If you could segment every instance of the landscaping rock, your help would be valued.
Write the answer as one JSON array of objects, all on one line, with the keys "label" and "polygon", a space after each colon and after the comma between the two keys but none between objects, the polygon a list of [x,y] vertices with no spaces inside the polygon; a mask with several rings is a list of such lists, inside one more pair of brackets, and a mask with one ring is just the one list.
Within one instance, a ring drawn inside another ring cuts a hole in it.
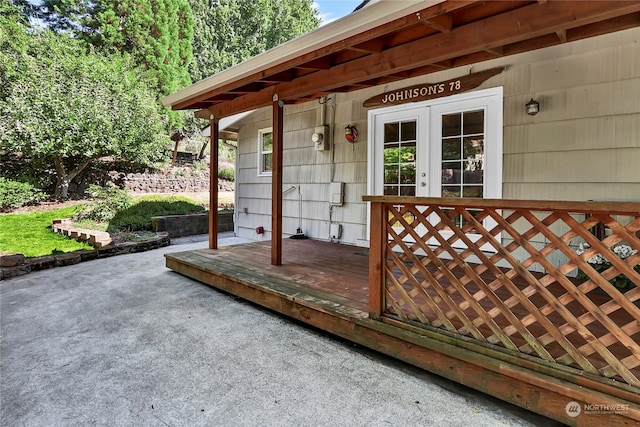
[{"label": "landscaping rock", "polygon": [[90,260],[97,259],[99,254],[98,250],[82,250],[84,251],[75,252],[80,255],[81,259],[82,262]]},{"label": "landscaping rock", "polygon": [[168,233],[156,233],[155,237],[138,242],[124,242],[110,245],[99,249],[91,250],[84,250],[51,256],[47,256],[30,258],[26,258],[21,254],[4,254],[0,256],[0,281],[9,278],[26,274],[30,272],[71,265],[90,260],[118,255],[145,251],[165,247],[170,245],[170,239]]},{"label": "landscaping rock", "polygon": [[26,274],[31,272],[31,268],[29,264],[24,264],[26,265],[21,265],[13,267],[6,267],[0,269],[1,273],[1,279],[4,279],[18,276]]},{"label": "landscaping rock", "polygon": [[46,269],[51,268],[56,266],[56,258],[53,256],[45,256],[41,257],[32,258],[28,261],[32,271],[37,271]]},{"label": "landscaping rock", "polygon": [[24,255],[20,254],[4,254],[0,256],[0,267],[13,267],[24,264],[25,260]]},{"label": "landscaping rock", "polygon": [[81,262],[81,258],[79,254],[75,253],[66,253],[68,254],[55,255],[54,257],[56,260],[56,266],[60,267],[62,266],[73,265],[78,263]]}]

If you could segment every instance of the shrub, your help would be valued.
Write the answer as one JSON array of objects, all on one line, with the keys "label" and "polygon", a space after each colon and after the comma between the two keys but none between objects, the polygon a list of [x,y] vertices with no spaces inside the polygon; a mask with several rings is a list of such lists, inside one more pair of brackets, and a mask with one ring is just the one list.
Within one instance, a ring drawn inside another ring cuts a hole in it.
[{"label": "shrub", "polygon": [[197,161],[195,162],[194,162],[192,167],[195,175],[200,175],[200,173],[208,170],[208,164],[204,161]]},{"label": "shrub", "polygon": [[151,218],[156,216],[179,215],[203,212],[206,209],[201,205],[197,204],[186,198],[175,196],[152,196],[141,198],[134,204],[128,208],[118,212],[110,222],[107,231],[111,232],[126,231],[135,231],[152,230],[152,225]]},{"label": "shrub", "polygon": [[126,210],[131,204],[131,198],[126,191],[119,188],[114,184],[110,182],[104,187],[96,185],[90,185],[86,191],[92,201],[75,217],[75,221],[88,220],[99,222],[108,222],[120,211]]},{"label": "shrub", "polygon": [[218,175],[220,179],[226,179],[224,180],[234,181],[234,169],[232,168],[223,168],[225,167],[218,169]]},{"label": "shrub", "polygon": [[27,205],[39,203],[47,197],[43,192],[30,184],[11,180],[0,177],[0,210],[4,211],[13,208],[18,208]]}]

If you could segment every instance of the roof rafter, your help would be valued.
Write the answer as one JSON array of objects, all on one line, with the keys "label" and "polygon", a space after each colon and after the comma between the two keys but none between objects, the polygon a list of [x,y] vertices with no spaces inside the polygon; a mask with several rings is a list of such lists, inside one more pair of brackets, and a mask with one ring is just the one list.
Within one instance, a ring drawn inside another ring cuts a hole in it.
[{"label": "roof rafter", "polygon": [[455,1],[447,1],[426,7],[415,14],[408,15],[391,21],[369,30],[365,33],[361,33],[322,47],[312,52],[307,53],[289,61],[277,64],[248,76],[229,82],[210,90],[206,90],[187,99],[173,103],[172,108],[177,110],[193,108],[191,105],[208,98],[217,93],[223,93],[241,85],[267,78],[272,75],[291,68],[305,68],[305,64],[318,60],[323,60],[331,55],[343,52],[351,46],[357,45],[386,35],[392,32],[417,25],[417,15],[427,18],[455,11],[483,1],[477,0],[457,0]]},{"label": "roof rafter", "polygon": [[[617,1],[607,2],[578,2],[553,1],[545,3],[536,3],[455,28],[450,33],[438,33],[398,46],[317,72],[303,76],[290,82],[281,83],[209,108],[218,117],[267,105],[271,102],[272,96],[277,93],[280,99],[295,99],[319,92],[324,93],[347,87],[358,88],[361,83],[408,71],[412,75],[424,74],[433,71],[433,66],[451,60],[456,66],[460,65],[457,58],[474,57],[489,59],[495,54],[487,52],[493,51],[511,54],[516,52],[502,47],[522,43],[529,48],[535,48],[536,39],[548,46],[547,36],[552,34],[554,43],[558,43],[557,31],[569,31],[573,28],[594,24],[611,19],[621,20],[620,15],[634,14],[640,10],[640,2]],[[527,44],[527,40],[532,40],[532,44]]]}]

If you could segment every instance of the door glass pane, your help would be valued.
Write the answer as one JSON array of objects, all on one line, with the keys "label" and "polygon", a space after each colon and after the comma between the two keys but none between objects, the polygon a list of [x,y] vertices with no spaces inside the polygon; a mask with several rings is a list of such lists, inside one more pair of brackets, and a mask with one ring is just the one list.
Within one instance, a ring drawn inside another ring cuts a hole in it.
[{"label": "door glass pane", "polygon": [[[443,197],[472,197],[479,198],[483,197],[483,190],[485,165],[484,116],[484,110],[477,110],[468,112],[442,115],[442,138],[441,142],[442,150],[442,191]],[[458,188],[451,187],[453,184],[461,186]]]},{"label": "door glass pane", "polygon": [[384,172],[383,191],[384,195],[401,196],[415,196],[416,174],[416,120],[411,121],[399,122],[389,122],[384,124],[384,130],[385,134],[384,139],[383,164]]},{"label": "door glass pane", "polygon": [[399,140],[399,122],[395,122],[391,123],[384,123],[384,143],[395,142]]},{"label": "door glass pane", "polygon": [[415,162],[416,150],[415,143],[411,143],[408,145],[404,145],[400,148],[399,153],[399,158],[400,162],[406,163],[411,162]]},{"label": "door glass pane", "polygon": [[453,136],[458,136],[462,134],[461,125],[462,115],[459,113],[455,114],[442,115],[442,137]]},{"label": "door glass pane", "polygon": [[484,110],[476,110],[478,111],[465,112],[463,116],[463,133],[466,135],[484,133]]},{"label": "door glass pane", "polygon": [[387,196],[397,196],[399,192],[399,187],[397,186],[386,186],[385,184],[384,189],[384,195]]},{"label": "door glass pane", "polygon": [[415,163],[409,163],[405,164],[400,164],[400,184],[415,184],[416,176]]},{"label": "door glass pane", "polygon": [[462,163],[458,161],[459,162],[442,162],[442,184],[445,185],[458,184],[462,184]]},{"label": "door glass pane", "polygon": [[385,165],[384,168],[384,183],[385,185],[389,185],[398,184],[399,174],[398,167],[394,165]]},{"label": "door glass pane", "polygon": [[[442,159],[441,166],[442,170],[441,189],[441,197],[457,197],[482,198],[484,191],[485,170],[484,109],[460,113],[442,115]],[[453,220],[457,224],[462,226],[465,222],[463,216],[458,214]]]},{"label": "door glass pane", "polygon": [[461,157],[461,148],[460,137],[452,138],[443,139],[442,144],[442,160],[459,160]]},{"label": "door glass pane", "polygon": [[449,185],[447,186],[443,186],[442,189],[442,197],[457,197],[457,198],[461,197],[461,186],[453,186]]},{"label": "door glass pane", "polygon": [[401,139],[404,141],[415,140],[416,138],[416,124],[415,120],[410,122],[403,122],[401,125]]},{"label": "door glass pane", "polygon": [[400,189],[400,196],[411,197],[415,196],[415,185],[413,186],[401,186]]},{"label": "door glass pane", "polygon": [[399,163],[400,160],[399,155],[400,151],[398,147],[396,146],[391,146],[389,147],[385,147],[384,150],[384,163],[385,165],[390,164],[395,164]]},{"label": "door glass pane", "polygon": [[462,197],[481,198],[483,198],[483,187],[481,186],[465,186],[463,189],[463,193]]},{"label": "door glass pane", "polygon": [[484,140],[482,134],[474,137],[465,137],[463,141],[463,147],[465,159],[470,157],[475,158],[484,156]]}]

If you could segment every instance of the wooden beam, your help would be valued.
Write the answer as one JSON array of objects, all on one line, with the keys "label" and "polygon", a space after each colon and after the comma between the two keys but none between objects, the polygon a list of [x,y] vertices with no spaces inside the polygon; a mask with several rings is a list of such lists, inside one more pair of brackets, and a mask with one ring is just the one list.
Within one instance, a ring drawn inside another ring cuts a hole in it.
[{"label": "wooden beam", "polygon": [[361,200],[374,203],[379,202],[397,205],[409,203],[423,206],[436,205],[448,207],[462,207],[470,209],[480,209],[488,207],[507,210],[520,209],[526,209],[534,211],[543,210],[555,210],[573,212],[584,212],[594,214],[604,214],[615,211],[617,215],[624,215],[637,216],[640,211],[640,202],[608,202],[574,201],[532,200],[506,199],[439,198],[428,197],[382,196],[364,195]]},{"label": "wooden beam", "polygon": [[279,100],[277,94],[272,97],[272,136],[273,140],[272,169],[272,225],[271,248],[271,265],[282,265],[282,222],[283,204],[282,200],[283,156],[283,111],[284,103]]},{"label": "wooden beam", "polygon": [[453,27],[453,19],[451,14],[445,14],[443,15],[435,16],[431,18],[425,19],[420,19],[419,15],[418,18],[422,24],[426,25],[431,28],[435,29],[441,32],[447,33],[451,31]]},{"label": "wooden beam", "polygon": [[540,5],[536,3],[502,15],[495,16],[457,28],[449,33],[441,33],[386,50],[379,54],[371,55],[322,71],[248,95],[221,105],[210,107],[215,114],[224,116],[236,113],[245,109],[267,106],[276,89],[281,99],[303,97],[314,92],[327,92],[337,87],[348,86],[362,81],[441,62],[462,56],[549,34],[561,29],[586,25],[623,14],[637,12],[640,8],[640,2],[578,2],[560,1]]},{"label": "wooden beam", "polygon": [[380,39],[376,39],[374,40],[370,40],[360,44],[349,47],[350,50],[353,50],[368,53],[377,53],[381,52],[384,48],[384,42]]},{"label": "wooden beam", "polygon": [[561,43],[566,43],[567,41],[567,33],[565,29],[560,30],[556,31],[557,36]]},{"label": "wooden beam", "polygon": [[[217,93],[223,93],[241,85],[253,82],[277,73],[324,57],[344,50],[351,46],[384,36],[392,32],[401,30],[415,25],[417,21],[417,14],[411,14],[387,23],[373,29],[336,42],[312,52],[307,53],[298,57],[235,81],[226,84],[218,88],[204,92],[185,101],[176,103],[172,108],[176,110],[192,108],[191,105],[215,95]],[[460,0],[458,1],[446,1],[426,8],[418,13],[424,19],[461,9],[480,2],[477,0]]]},{"label": "wooden beam", "polygon": [[260,80],[260,82],[269,83],[278,83],[290,81],[295,77],[294,73],[290,70],[288,70],[269,76],[265,77]]},{"label": "wooden beam", "polygon": [[319,58],[305,63],[300,65],[296,66],[296,68],[304,69],[319,70],[325,70],[330,68],[333,64],[329,57],[322,57],[324,58]]},{"label": "wooden beam", "polygon": [[219,132],[219,121],[212,114],[210,117],[210,186],[209,209],[209,249],[217,249],[218,243],[218,158]]},{"label": "wooden beam", "polygon": [[567,32],[567,37],[568,41],[573,41],[609,33],[613,31],[619,31],[632,28],[637,28],[640,24],[640,12],[605,20],[577,28],[574,28]]},{"label": "wooden beam", "polygon": [[499,46],[494,48],[486,49],[486,51],[497,57],[500,57],[504,55],[504,48],[503,46]]},{"label": "wooden beam", "polygon": [[468,54],[543,35],[571,26],[579,26],[595,22],[623,11],[633,12],[640,10],[640,2],[571,2],[559,1],[543,5],[533,4],[503,15],[494,16],[459,28],[447,34],[441,33],[397,47],[389,49],[377,55],[372,55],[336,66],[329,70],[317,72],[310,78],[304,77],[278,87],[278,92],[283,99],[312,92],[331,90],[331,86],[337,84],[344,86],[353,84],[364,79],[368,79],[431,64],[462,55]]},{"label": "wooden beam", "polygon": [[225,93],[236,94],[251,93],[259,91],[263,89],[264,89],[265,85],[256,81],[228,91]]}]

